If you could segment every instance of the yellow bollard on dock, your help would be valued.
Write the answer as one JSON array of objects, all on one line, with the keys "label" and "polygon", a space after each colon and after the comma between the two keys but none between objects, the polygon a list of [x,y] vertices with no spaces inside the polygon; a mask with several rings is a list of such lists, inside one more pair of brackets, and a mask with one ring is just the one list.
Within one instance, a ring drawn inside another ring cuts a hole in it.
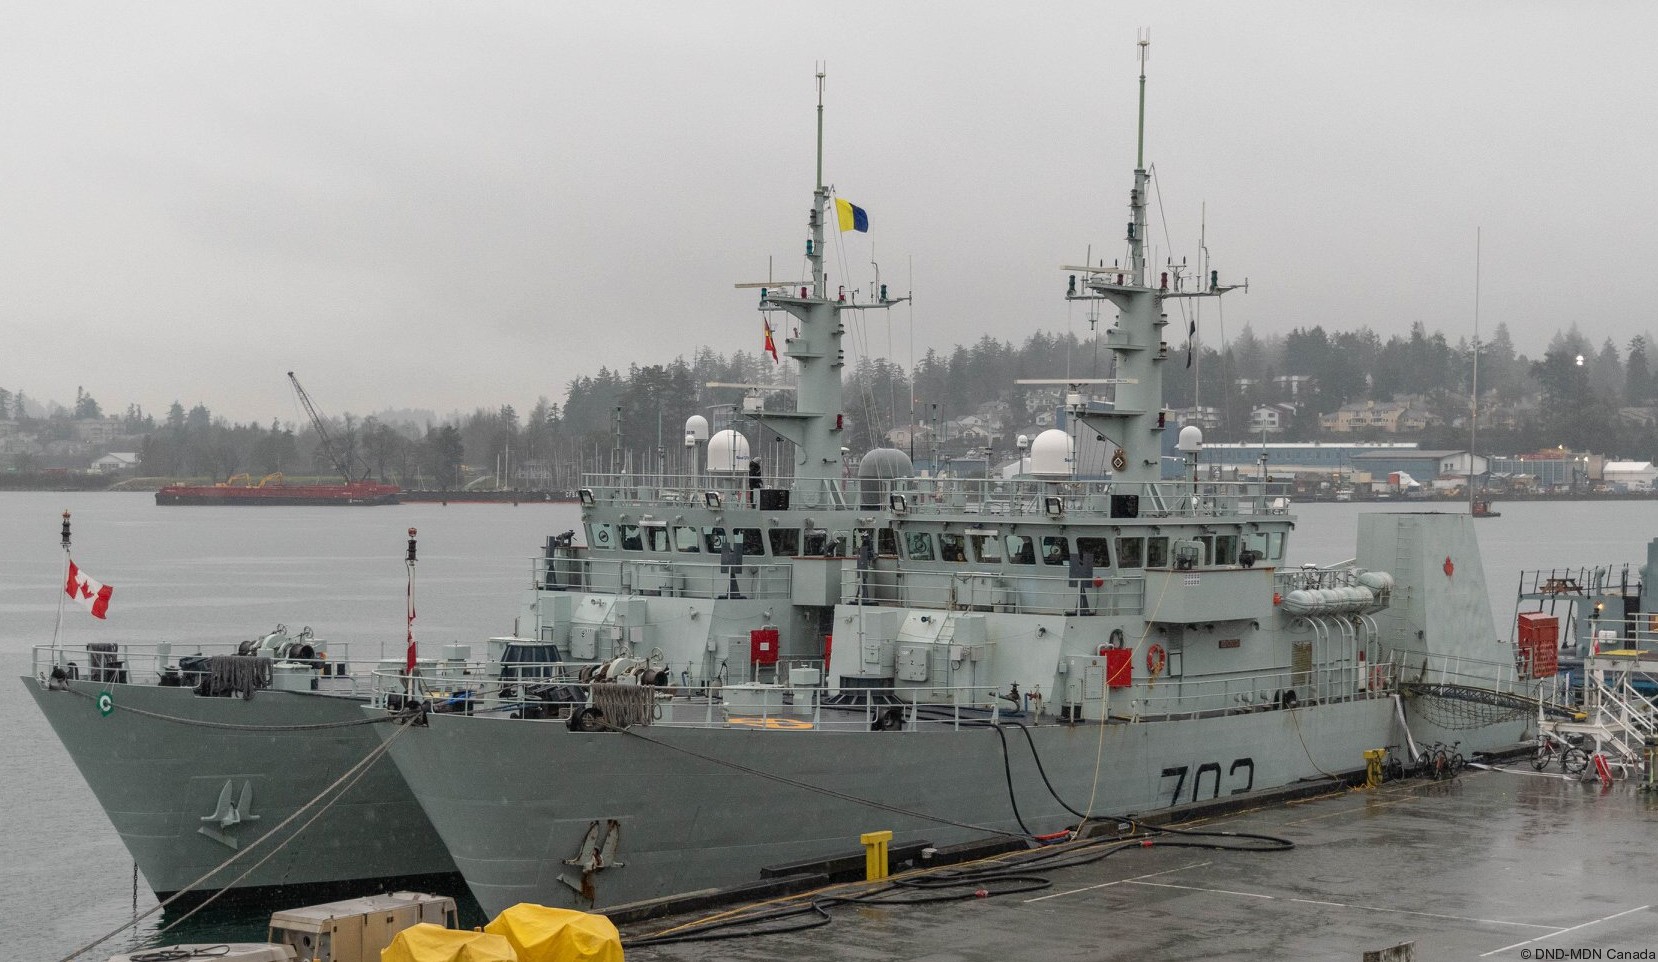
[{"label": "yellow bollard on dock", "polygon": [[893,831],[884,830],[862,834],[859,841],[866,847],[866,880],[879,880],[888,877],[889,855],[889,843],[893,837]]},{"label": "yellow bollard on dock", "polygon": [[1386,749],[1364,750],[1363,754],[1366,761],[1366,787],[1373,789],[1379,786],[1383,779],[1383,761],[1386,755]]}]

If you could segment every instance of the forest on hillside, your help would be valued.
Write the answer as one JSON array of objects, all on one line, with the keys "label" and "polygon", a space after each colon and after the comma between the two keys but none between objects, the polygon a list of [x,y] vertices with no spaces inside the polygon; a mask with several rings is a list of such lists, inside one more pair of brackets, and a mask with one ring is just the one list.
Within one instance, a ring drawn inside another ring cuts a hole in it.
[{"label": "forest on hillside", "polygon": [[[453,487],[476,475],[495,473],[506,486],[565,489],[575,486],[582,471],[628,468],[641,472],[677,464],[686,417],[702,413],[718,428],[733,423],[764,444],[740,415],[741,389],[707,387],[708,383],[780,383],[791,368],[759,353],[718,354],[706,348],[693,357],[576,377],[556,402],[543,395],[524,408],[502,401],[425,424],[389,415],[335,417],[329,430],[355,473],[411,486]],[[1219,350],[1197,342],[1172,346],[1164,368],[1166,403],[1170,409],[1214,408],[1222,424],[1210,441],[1248,440],[1250,411],[1270,403],[1293,407],[1283,439],[1320,440],[1319,416],[1356,402],[1414,396],[1434,415],[1422,437],[1393,437],[1443,448],[1466,446],[1476,353],[1465,337],[1453,343],[1417,322],[1407,334],[1384,338],[1368,328],[1345,332],[1301,327],[1281,336],[1257,337],[1248,327]],[[1647,460],[1658,454],[1655,384],[1645,335],[1596,347],[1575,327],[1556,334],[1536,359],[1517,352],[1503,324],[1478,350],[1480,453],[1513,454],[1558,447]],[[1037,332],[1018,345],[989,337],[945,352],[930,348],[910,370],[890,359],[864,358],[845,374],[850,450],[865,451],[902,425],[938,426],[967,414],[995,410],[998,423],[991,448],[1011,453],[1015,435],[1034,429],[1043,396],[1016,383],[1023,378],[1108,378],[1111,354],[1088,337]],[[142,476],[224,478],[239,473],[338,474],[310,425],[229,423],[201,403],[188,410],[176,401],[159,421],[132,404],[121,418],[123,439],[139,450]],[[72,436],[74,420],[104,415],[90,393],[78,389],[75,407],[32,419],[20,394],[0,389],[0,417],[50,436]],[[793,402],[780,391],[767,405],[788,406]]]}]

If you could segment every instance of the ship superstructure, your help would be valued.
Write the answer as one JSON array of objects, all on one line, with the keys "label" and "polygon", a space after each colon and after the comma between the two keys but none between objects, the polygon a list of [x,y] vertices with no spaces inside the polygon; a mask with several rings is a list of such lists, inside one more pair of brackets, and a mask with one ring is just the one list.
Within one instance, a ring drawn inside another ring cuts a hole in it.
[{"label": "ship superstructure", "polygon": [[[758,879],[763,870],[855,849],[861,832],[893,830],[896,843],[1006,836],[1028,840],[1087,822],[1363,768],[1363,752],[1401,741],[1396,667],[1407,660],[1419,678],[1454,661],[1464,683],[1515,689],[1510,655],[1471,605],[1486,598],[1470,523],[1465,515],[1389,514],[1367,524],[1359,550],[1368,567],[1284,568],[1294,517],[1268,483],[1201,481],[1194,470],[1202,434],[1179,429],[1185,476],[1162,481],[1164,325],[1169,301],[1226,293],[1215,272],[1188,286],[1146,266],[1147,169],[1141,154],[1130,195],[1127,266],[1068,267],[1067,296],[1108,302],[1119,314],[1103,340],[1116,360],[1109,405],[1091,404],[1074,384],[1073,419],[1111,444],[1110,478],[1085,481],[1074,472],[1073,436],[1053,431],[1035,439],[1028,473],[1012,480],[916,477],[901,451],[869,451],[850,483],[842,481],[840,374],[843,312],[895,303],[828,293],[821,254],[830,196],[819,168],[808,218],[808,282],[760,286],[760,310],[787,315],[784,349],[800,370],[794,409],[749,411],[791,443],[789,470],[753,471],[746,438],[731,429],[710,436],[705,459],[687,476],[591,475],[582,489],[582,536],[550,539],[519,623],[527,641],[556,647],[562,660],[529,685],[498,684],[462,673],[421,679],[435,709],[389,751],[486,911],[523,901],[601,908]],[[1525,720],[1481,724],[1464,734],[1465,751],[1519,740]]]}]

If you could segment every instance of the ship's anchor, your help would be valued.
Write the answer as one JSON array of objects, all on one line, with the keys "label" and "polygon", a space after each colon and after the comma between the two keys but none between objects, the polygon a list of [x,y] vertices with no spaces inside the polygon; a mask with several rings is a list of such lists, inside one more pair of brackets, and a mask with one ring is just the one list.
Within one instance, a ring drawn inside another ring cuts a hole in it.
[{"label": "ship's anchor", "polygon": [[253,792],[251,782],[245,780],[238,800],[232,801],[233,785],[232,780],[227,779],[222,788],[213,813],[200,819],[204,824],[198,827],[198,832],[233,849],[239,848],[239,839],[225,831],[241,823],[258,821],[260,816],[252,814]]},{"label": "ship's anchor", "polygon": [[626,864],[615,859],[620,833],[620,822],[614,818],[601,823],[598,819],[591,822],[575,858],[564,860],[564,864],[579,867],[582,873],[579,883],[561,872],[559,880],[573,889],[583,898],[591,902],[597,897],[592,878],[599,871],[608,867],[620,867]]}]

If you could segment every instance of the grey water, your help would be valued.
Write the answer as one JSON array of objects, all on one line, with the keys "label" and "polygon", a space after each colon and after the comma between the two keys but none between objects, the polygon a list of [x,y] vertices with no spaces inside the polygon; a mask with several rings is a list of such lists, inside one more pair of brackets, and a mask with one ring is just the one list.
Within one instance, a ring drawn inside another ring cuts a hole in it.
[{"label": "grey water", "polygon": [[[404,639],[407,528],[418,528],[415,634],[422,646],[511,634],[520,597],[545,537],[578,526],[578,507],[564,504],[405,505],[371,508],[268,508],[156,507],[149,495],[104,493],[0,493],[0,693],[0,792],[0,944],[19,959],[57,959],[156,905],[84,782],[16,680],[30,671],[30,649],[58,637],[73,645],[95,640],[185,645],[250,639],[282,623],[295,630],[307,625],[332,642],[349,642],[354,657],[401,652]],[[1658,527],[1658,510],[1651,501],[1504,502],[1501,517],[1479,521],[1482,560],[1498,635],[1508,635],[1521,570],[1642,562]],[[1299,504],[1288,562],[1329,564],[1353,557],[1357,514],[1377,510],[1466,511],[1464,505],[1375,504]],[[60,608],[65,560],[59,541],[60,514],[72,511],[74,560],[91,576],[116,588],[106,622],[71,604]],[[158,934],[158,915],[88,954],[89,959],[178,939]]]}]

